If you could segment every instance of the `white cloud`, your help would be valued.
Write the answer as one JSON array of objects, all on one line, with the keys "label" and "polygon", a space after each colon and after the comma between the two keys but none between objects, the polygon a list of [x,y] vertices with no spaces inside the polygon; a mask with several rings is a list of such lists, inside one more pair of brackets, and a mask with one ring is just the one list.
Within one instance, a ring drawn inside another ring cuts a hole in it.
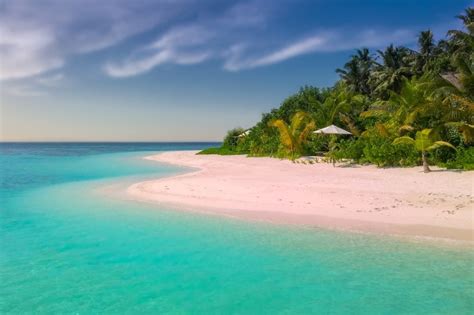
[{"label": "white cloud", "polygon": [[[209,30],[200,26],[187,26],[170,30],[151,44],[136,51],[130,56],[121,62],[110,62],[105,65],[104,69],[107,74],[113,77],[125,77],[132,76],[147,72],[159,65],[166,63],[172,63],[186,65],[199,63],[210,57],[210,53],[202,46],[212,38],[212,32]],[[195,49],[199,46],[201,48]]]},{"label": "white cloud", "polygon": [[[87,0],[75,1],[53,0],[16,0],[3,2],[0,8],[0,80],[25,80],[47,74],[62,67],[72,55],[88,53],[110,47],[136,35],[149,32],[144,38],[157,34],[156,38],[145,44],[139,40],[134,44],[132,40],[127,44],[133,46],[122,60],[112,57],[103,66],[104,72],[112,77],[125,77],[138,75],[164,64],[175,64],[186,65],[200,63],[210,59],[222,61],[224,70],[237,71],[270,65],[310,53],[348,50],[365,46],[375,48],[381,47],[391,42],[404,43],[415,38],[413,33],[401,30],[393,32],[368,30],[361,31],[337,29],[321,31],[297,30],[288,31],[279,26],[274,12],[284,12],[283,6],[293,2],[279,2],[278,7],[270,0],[237,0],[232,4],[224,4],[218,0],[143,0],[139,1],[119,0]],[[298,32],[305,32],[308,36],[301,36]]]},{"label": "white cloud", "polygon": [[245,48],[237,45],[232,48],[229,53],[229,57],[224,64],[224,68],[230,71],[234,71],[268,65],[280,62],[301,55],[306,54],[321,48],[327,40],[324,36],[318,35],[301,40],[278,49],[263,56],[244,59],[241,56]]},{"label": "white cloud", "polygon": [[49,52],[49,47],[54,41],[54,36],[51,31],[44,29],[25,29],[19,25],[7,28],[5,27],[0,27],[0,79],[14,79],[38,74],[51,69],[57,68],[62,66],[63,62],[62,58],[53,52]]},{"label": "white cloud", "polygon": [[191,9],[189,5],[197,0],[183,0],[178,3],[167,0],[143,0],[134,2],[126,0],[103,1],[89,0],[74,1],[52,0],[31,1],[27,0],[1,2],[0,9],[0,80],[28,78],[63,66],[70,55],[96,51],[116,44],[128,37],[140,33],[167,22]]},{"label": "white cloud", "polygon": [[26,97],[30,97],[43,96],[49,94],[50,90],[58,87],[63,83],[65,76],[61,73],[53,73],[47,75],[39,76],[35,76],[31,78],[20,80],[10,80],[3,82],[2,81],[0,94],[6,94],[14,96]]},{"label": "white cloud", "polygon": [[26,84],[15,84],[13,85],[7,85],[9,86],[4,85],[2,88],[1,94],[6,94],[14,96],[25,97],[34,97],[43,96],[47,94],[47,92],[41,89],[38,89],[37,87]]},{"label": "white cloud", "polygon": [[297,41],[291,42],[265,54],[259,55],[246,55],[245,52],[249,50],[247,45],[234,45],[225,55],[224,69],[231,71],[237,71],[245,69],[249,69],[278,63],[298,56],[318,52],[331,52],[348,50],[365,47],[372,48],[377,48],[385,46],[391,43],[406,43],[415,40],[415,33],[405,30],[397,30],[393,32],[377,32],[373,30],[367,30],[356,34],[339,30],[321,32],[315,35],[307,37]]},{"label": "white cloud", "polygon": [[36,79],[36,82],[40,85],[46,86],[48,87],[52,87],[56,86],[64,79],[64,75],[61,73],[55,73],[57,74],[52,74],[47,76],[43,76]]}]

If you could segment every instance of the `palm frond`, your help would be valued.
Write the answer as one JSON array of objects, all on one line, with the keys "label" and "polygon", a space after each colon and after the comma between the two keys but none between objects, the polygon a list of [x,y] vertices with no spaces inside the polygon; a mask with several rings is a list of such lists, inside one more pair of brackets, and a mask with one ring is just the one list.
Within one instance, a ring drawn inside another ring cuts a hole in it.
[{"label": "palm frond", "polygon": [[371,109],[373,110],[368,110],[361,113],[360,116],[362,118],[377,118],[382,117],[388,115],[388,113],[386,110],[380,109]]},{"label": "palm frond", "polygon": [[360,135],[360,131],[359,130],[355,124],[352,118],[348,116],[349,115],[343,113],[339,113],[339,115],[340,119],[344,122],[350,131],[353,135],[358,136]]},{"label": "palm frond", "polygon": [[413,131],[414,129],[414,127],[410,125],[403,125],[399,128],[399,132],[400,134]]},{"label": "palm frond", "polygon": [[431,151],[442,147],[447,147],[456,150],[456,148],[451,144],[447,142],[443,141],[436,141],[430,146],[426,148],[427,151]]},{"label": "palm frond", "polygon": [[298,145],[301,146],[306,140],[310,134],[315,129],[316,125],[314,121],[312,121],[308,123],[303,130],[299,135],[298,140]]},{"label": "palm frond", "polygon": [[276,119],[278,120],[273,120],[269,122],[269,126],[277,128],[279,132],[280,136],[280,140],[283,146],[289,150],[293,150],[293,140],[292,135],[289,129],[287,124],[281,119]]},{"label": "palm frond", "polygon": [[412,138],[408,136],[404,136],[394,139],[394,141],[392,143],[395,145],[399,145],[404,144],[409,145],[413,145],[415,144],[415,140]]},{"label": "palm frond", "polygon": [[300,128],[304,121],[308,118],[307,114],[301,111],[298,111],[296,114],[295,113],[291,119],[291,129],[295,131],[300,129]]},{"label": "palm frond", "polygon": [[390,134],[388,130],[385,125],[380,123],[376,123],[375,126],[376,129],[380,136],[385,137],[389,137]]}]

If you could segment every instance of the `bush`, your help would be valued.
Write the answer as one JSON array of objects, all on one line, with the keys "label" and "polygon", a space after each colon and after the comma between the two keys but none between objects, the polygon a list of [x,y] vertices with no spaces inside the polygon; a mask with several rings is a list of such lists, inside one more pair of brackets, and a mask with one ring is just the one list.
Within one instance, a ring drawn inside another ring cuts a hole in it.
[{"label": "bush", "polygon": [[242,128],[235,128],[230,130],[229,130],[223,141],[222,147],[234,150],[237,148],[239,141],[239,136],[246,131]]},{"label": "bush", "polygon": [[338,160],[343,159],[351,159],[357,162],[360,161],[363,156],[363,151],[365,144],[362,138],[358,138],[360,139],[341,140],[338,145],[338,150],[334,154],[334,158]]},{"label": "bush", "polygon": [[213,154],[222,155],[236,155],[241,154],[240,152],[232,150],[228,148],[224,147],[213,147],[202,150],[196,154],[203,155]]},{"label": "bush", "polygon": [[363,150],[363,157],[360,162],[373,163],[380,167],[391,166],[413,166],[419,164],[420,155],[413,146],[407,145],[393,145],[390,138],[371,137],[365,140],[365,144]]},{"label": "bush", "polygon": [[474,147],[462,148],[464,147],[459,147],[456,152],[456,154],[455,159],[451,160],[444,164],[441,164],[441,166],[445,166],[449,169],[455,169],[474,170]]},{"label": "bush", "polygon": [[340,141],[335,152],[331,152],[331,156],[337,160],[346,159],[351,159],[358,163],[366,163],[375,164],[380,167],[391,166],[413,166],[418,164],[420,159],[420,155],[412,146],[398,145],[396,146],[392,144],[392,139],[388,138],[383,138],[375,136],[363,137],[355,139],[345,140]]}]

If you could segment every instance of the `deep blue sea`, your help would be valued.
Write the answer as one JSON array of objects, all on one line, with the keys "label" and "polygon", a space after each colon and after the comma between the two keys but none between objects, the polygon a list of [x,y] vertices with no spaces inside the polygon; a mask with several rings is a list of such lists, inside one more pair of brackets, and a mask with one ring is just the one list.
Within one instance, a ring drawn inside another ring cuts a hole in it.
[{"label": "deep blue sea", "polygon": [[160,151],[198,149],[212,145],[206,143],[60,143],[26,144],[2,143],[0,147],[0,314],[474,314],[474,252],[467,249],[404,241],[394,238],[318,229],[255,223],[179,211],[122,199],[104,192],[105,188],[124,189],[131,183],[145,179],[172,175],[186,170],[143,160],[144,156]]}]

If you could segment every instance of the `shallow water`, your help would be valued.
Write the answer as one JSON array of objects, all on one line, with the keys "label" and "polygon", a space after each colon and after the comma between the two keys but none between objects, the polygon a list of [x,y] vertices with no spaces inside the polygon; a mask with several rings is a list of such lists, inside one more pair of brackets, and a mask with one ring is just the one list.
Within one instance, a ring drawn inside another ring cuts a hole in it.
[{"label": "shallow water", "polygon": [[237,313],[241,314],[274,313],[296,314],[315,313],[352,314],[470,314],[474,308],[474,253],[469,250],[410,243],[384,237],[256,223],[162,209],[155,206],[111,198],[100,192],[100,187],[173,174],[184,170],[141,159],[153,151],[203,148],[208,144],[1,144],[0,166],[1,190],[0,232],[1,237],[0,266],[0,313],[76,313],[80,314],[101,313]]}]

